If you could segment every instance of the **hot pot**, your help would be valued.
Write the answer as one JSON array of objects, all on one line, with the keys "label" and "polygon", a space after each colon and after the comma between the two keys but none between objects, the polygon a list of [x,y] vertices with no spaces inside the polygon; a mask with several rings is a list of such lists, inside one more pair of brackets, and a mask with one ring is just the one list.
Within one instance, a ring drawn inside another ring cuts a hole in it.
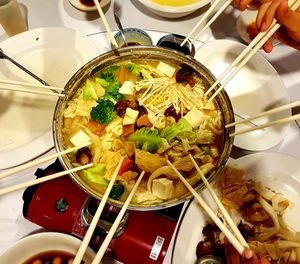
[{"label": "hot pot", "polygon": [[[58,152],[65,149],[62,132],[63,122],[63,114],[68,102],[74,95],[79,88],[82,87],[86,79],[103,69],[118,62],[135,58],[162,60],[168,60],[180,64],[186,64],[193,68],[201,77],[208,88],[214,83],[215,78],[209,70],[203,65],[191,57],[172,50],[159,47],[133,46],[110,51],[94,58],[79,69],[66,84],[64,89],[65,97],[59,98],[54,112],[53,123],[53,134],[55,147]],[[220,174],[226,163],[230,155],[233,144],[233,138],[228,135],[234,132],[234,128],[225,129],[225,125],[234,121],[234,115],[232,106],[229,98],[225,90],[222,90],[215,99],[222,113],[224,122],[224,138],[220,152],[220,157],[216,166],[207,176],[208,181],[211,182]],[[191,194],[188,192],[179,198],[158,204],[148,205],[130,204],[128,209],[135,210],[156,210],[177,205],[191,198]],[[93,189],[82,180],[77,173],[71,173],[70,176],[77,184],[93,197],[101,199],[102,195]],[[72,168],[71,162],[67,156],[62,156],[59,158],[63,167],[66,169]],[[122,206],[123,202],[115,200],[109,199],[109,203],[116,206]],[[199,192],[203,191],[205,187],[204,183],[200,181],[198,185],[195,189]]]}]

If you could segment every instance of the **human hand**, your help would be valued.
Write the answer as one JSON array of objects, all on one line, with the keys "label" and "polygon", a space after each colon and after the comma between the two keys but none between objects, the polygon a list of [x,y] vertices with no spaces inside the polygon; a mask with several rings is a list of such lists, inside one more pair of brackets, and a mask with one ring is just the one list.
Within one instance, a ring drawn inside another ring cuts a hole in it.
[{"label": "human hand", "polygon": [[250,249],[246,249],[244,250],[242,258],[243,258],[242,263],[245,264],[270,264],[270,263],[267,259],[263,258],[262,259],[258,259],[257,255],[251,250]]},{"label": "human hand", "polygon": [[251,8],[257,9],[264,3],[271,1],[272,0],[233,0],[233,5],[238,9],[242,11],[249,7]]},{"label": "human hand", "polygon": [[[259,30],[263,32],[267,30],[271,25],[275,17],[282,26],[273,36],[278,39],[282,42],[290,46],[300,50],[300,8],[295,11],[289,8],[287,0],[273,0],[273,1],[262,4],[259,10],[256,21],[256,26]],[[266,52],[271,52],[273,48],[272,42],[270,40],[265,43],[263,47]]]}]

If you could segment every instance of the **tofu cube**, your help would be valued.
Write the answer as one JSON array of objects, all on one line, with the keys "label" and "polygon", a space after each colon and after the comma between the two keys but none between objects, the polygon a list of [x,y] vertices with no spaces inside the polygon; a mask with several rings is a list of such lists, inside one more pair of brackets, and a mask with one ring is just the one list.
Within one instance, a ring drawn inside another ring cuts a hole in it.
[{"label": "tofu cube", "polygon": [[173,181],[166,178],[156,178],[158,179],[154,179],[152,183],[152,193],[156,196],[161,199],[167,199],[171,198],[173,191],[174,187],[173,185]]},{"label": "tofu cube", "polygon": [[119,89],[119,93],[125,95],[133,95],[134,91],[134,83],[130,81],[125,81],[121,87]]},{"label": "tofu cube", "polygon": [[80,130],[80,131],[73,136],[70,140],[73,145],[77,147],[78,146],[80,146],[91,141],[90,137],[87,134]]},{"label": "tofu cube", "polygon": [[157,66],[157,70],[158,70],[168,76],[171,77],[173,76],[176,70],[175,68],[163,62],[159,62]]},{"label": "tofu cube", "polygon": [[119,126],[115,126],[112,130],[112,133],[117,136],[121,136],[121,135],[123,132],[123,126],[121,125],[117,125]]},{"label": "tofu cube", "polygon": [[123,125],[125,125],[134,124],[136,121],[139,114],[139,111],[129,108],[126,108],[125,117],[124,115],[123,121]]},{"label": "tofu cube", "polygon": [[195,108],[194,108],[190,110],[183,118],[191,124],[193,128],[195,128],[199,126],[201,124],[202,118],[204,115],[202,111]]}]

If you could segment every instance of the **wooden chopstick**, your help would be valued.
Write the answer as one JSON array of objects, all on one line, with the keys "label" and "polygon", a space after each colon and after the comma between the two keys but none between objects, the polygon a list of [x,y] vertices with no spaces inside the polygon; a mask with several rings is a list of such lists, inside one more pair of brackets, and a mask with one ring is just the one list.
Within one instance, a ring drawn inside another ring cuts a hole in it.
[{"label": "wooden chopstick", "polygon": [[254,127],[239,131],[229,134],[230,138],[231,137],[239,135],[253,131],[268,127],[274,126],[276,125],[288,123],[292,121],[300,119],[300,114],[295,114],[297,115],[294,115],[271,122]]},{"label": "wooden chopstick", "polygon": [[136,191],[139,184],[143,177],[145,172],[143,171],[140,175],[136,182],[134,186],[121,209],[110,230],[106,236],[104,241],[103,241],[101,246],[96,255],[92,263],[93,264],[99,264],[104,255],[109,244],[118,227],[118,226],[122,219],[126,211],[128,206],[132,199],[132,198]]},{"label": "wooden chopstick", "polygon": [[286,104],[269,110],[256,115],[245,119],[243,120],[238,121],[225,125],[225,128],[228,128],[236,125],[241,124],[245,122],[248,122],[254,119],[268,115],[269,115],[285,110],[290,109],[294,107],[300,106],[300,100],[297,100],[297,101]]},{"label": "wooden chopstick", "polygon": [[208,190],[214,200],[218,206],[225,219],[233,232],[241,244],[242,245],[246,248],[250,247],[248,245],[248,244],[242,235],[225,208],[215,193],[213,189],[202,172],[198,165],[194,159],[191,154],[189,154],[189,158],[190,158],[194,166],[201,177],[201,178]]},{"label": "wooden chopstick", "polygon": [[112,44],[115,48],[118,48],[118,45],[115,38],[109,25],[106,18],[104,13],[100,5],[98,0],[93,0],[101,18],[106,29],[109,36],[110,40]]},{"label": "wooden chopstick", "polygon": [[47,176],[30,181],[19,184],[12,186],[6,188],[0,189],[0,195],[7,194],[7,193],[15,191],[21,189],[38,184],[44,182],[60,177],[70,173],[74,172],[91,167],[93,164],[91,163],[89,164],[83,165],[83,166],[60,172]]},{"label": "wooden chopstick", "polygon": [[54,90],[59,91],[64,91],[64,88],[56,87],[52,86],[48,86],[39,84],[35,84],[24,82],[18,81],[14,81],[10,80],[0,79],[0,83],[4,84],[15,85],[28,87],[45,88]]},{"label": "wooden chopstick", "polygon": [[64,97],[65,95],[65,94],[50,92],[31,89],[24,88],[18,87],[20,88],[14,87],[4,86],[0,86],[0,90],[4,90],[20,92],[35,94],[48,95],[53,96]]},{"label": "wooden chopstick", "polygon": [[[274,20],[271,25],[269,29],[265,32],[260,32],[256,37],[247,47],[237,58],[218,79],[206,92],[205,95],[207,96],[209,92],[219,84],[224,78],[226,75],[226,79],[223,81],[221,86],[214,93],[208,100],[209,103],[227,84],[239,71],[252,57],[270,38],[278,29],[281,25]],[[292,10],[296,10],[300,5],[300,0],[289,0],[289,4]],[[229,72],[237,65],[237,66],[230,74]]]},{"label": "wooden chopstick", "polygon": [[167,160],[167,162],[171,167],[183,183],[185,186],[192,194],[198,202],[214,222],[224,234],[228,239],[230,242],[240,255],[242,255],[242,254],[245,249],[245,248],[238,240],[221,221],[217,216],[194,189],[186,180],[181,174],[169,160]]},{"label": "wooden chopstick", "polygon": [[227,7],[231,4],[233,0],[227,0],[222,6],[215,14],[205,25],[196,36],[197,37],[195,37],[190,41],[193,43],[198,40],[198,39],[203,32],[220,16]]},{"label": "wooden chopstick", "polygon": [[65,150],[48,156],[43,158],[31,161],[21,165],[5,171],[1,173],[0,174],[0,179],[16,173],[32,167],[40,164],[50,160],[69,153],[84,147],[89,145],[92,143],[90,142],[85,143],[87,144],[83,144],[79,146],[71,148]]},{"label": "wooden chopstick", "polygon": [[201,18],[199,21],[186,37],[181,44],[182,47],[187,41],[188,41],[191,36],[203,23],[211,14],[216,7],[222,0],[217,0],[213,2],[210,7]]},{"label": "wooden chopstick", "polygon": [[111,190],[118,175],[119,171],[124,159],[124,157],[122,157],[119,162],[115,170],[107,188],[98,206],[96,213],[95,213],[93,218],[86,233],[78,251],[74,259],[73,264],[80,264],[83,258],[85,252],[88,246],[101,215],[107,200],[108,200]]}]

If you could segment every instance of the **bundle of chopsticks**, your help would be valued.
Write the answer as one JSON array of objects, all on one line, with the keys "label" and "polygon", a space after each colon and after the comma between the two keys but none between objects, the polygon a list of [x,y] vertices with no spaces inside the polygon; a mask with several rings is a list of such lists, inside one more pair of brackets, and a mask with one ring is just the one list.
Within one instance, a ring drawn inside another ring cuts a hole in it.
[{"label": "bundle of chopsticks", "polygon": [[[65,89],[63,88],[57,87],[44,85],[40,84],[34,84],[25,82],[8,80],[0,79],[0,90],[4,90],[20,92],[37,94],[55,96],[62,97],[66,96],[65,95],[61,93]],[[30,89],[32,88],[37,88],[35,89]]]},{"label": "bundle of chopsticks", "polygon": [[[205,95],[208,99],[208,102],[212,101],[224,88],[228,83],[239,71],[252,57],[271,37],[278,29],[279,29],[280,25],[275,18],[274,20],[269,28],[266,32],[260,32],[243,51],[212,85],[205,93]],[[249,132],[254,130],[261,129],[267,127],[285,123],[299,119],[300,114],[274,121],[267,124],[261,125],[231,134],[230,136],[238,135]],[[187,36],[181,44],[182,47],[195,31],[199,29],[207,18],[212,14],[214,10],[217,6],[222,0],[215,0],[211,6],[200,20]],[[263,116],[277,112],[288,108],[294,107],[299,105],[299,101],[277,108],[262,113],[254,117],[247,118],[239,122],[232,123],[227,125],[226,127],[229,127],[243,123],[249,122],[254,119]],[[232,2],[234,0],[227,0],[212,17],[200,31],[196,37],[190,40],[192,43],[197,40],[202,33],[211,25]],[[300,5],[300,0],[289,0],[288,3],[292,10],[296,10]],[[212,94],[210,93],[218,86],[219,86]]]}]

